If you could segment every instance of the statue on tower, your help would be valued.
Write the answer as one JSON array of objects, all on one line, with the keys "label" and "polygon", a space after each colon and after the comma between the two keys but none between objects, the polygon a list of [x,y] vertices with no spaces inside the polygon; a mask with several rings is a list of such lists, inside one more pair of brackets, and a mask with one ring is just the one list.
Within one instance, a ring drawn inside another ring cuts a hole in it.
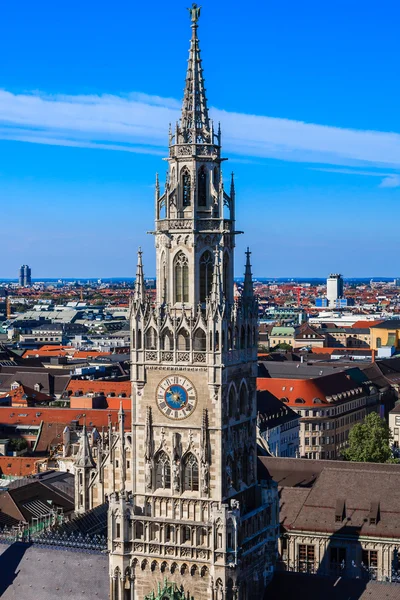
[{"label": "statue on tower", "polygon": [[201,8],[202,7],[198,7],[196,3],[193,3],[191,8],[186,9],[190,12],[189,13],[191,18],[191,21],[196,24],[200,16]]}]

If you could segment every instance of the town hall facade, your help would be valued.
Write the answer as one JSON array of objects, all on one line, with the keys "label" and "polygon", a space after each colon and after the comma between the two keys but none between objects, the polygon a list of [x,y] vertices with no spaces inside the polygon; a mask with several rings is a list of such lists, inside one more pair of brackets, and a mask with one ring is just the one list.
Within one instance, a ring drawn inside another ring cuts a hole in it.
[{"label": "town hall facade", "polygon": [[131,302],[132,429],[119,444],[118,484],[109,497],[108,535],[110,558],[110,600],[250,600],[263,597],[264,589],[272,574],[276,553],[278,517],[277,494],[275,484],[257,481],[256,414],[257,332],[258,306],[254,296],[249,253],[247,251],[243,291],[240,298],[234,298],[235,198],[233,176],[229,194],[224,190],[221,150],[221,132],[209,118],[197,31],[200,9],[194,5],[189,9],[192,33],[181,119],[169,133],[168,177],[162,194],[157,178],[155,200],[155,237],[157,268],[157,299],[153,303],[145,291],[142,256],[139,252],[134,295]]}]

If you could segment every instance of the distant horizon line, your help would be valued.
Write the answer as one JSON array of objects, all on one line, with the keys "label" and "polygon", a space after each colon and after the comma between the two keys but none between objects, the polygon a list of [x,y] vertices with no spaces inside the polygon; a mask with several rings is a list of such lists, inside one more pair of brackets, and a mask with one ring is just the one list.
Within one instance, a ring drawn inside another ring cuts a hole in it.
[{"label": "distant horizon line", "polygon": [[[32,278],[32,283],[51,282],[79,282],[83,283],[83,280],[93,282],[100,280],[105,281],[123,282],[126,281],[135,281],[136,277],[122,277],[97,276],[92,277],[83,276],[79,277],[41,277]],[[253,274],[253,280],[258,281],[262,280],[275,281],[283,280],[288,281],[292,281],[301,280],[305,281],[318,280],[326,280],[330,276],[257,276]],[[400,279],[400,276],[396,276],[351,276],[343,277],[343,281],[354,280],[382,280],[380,281]],[[0,284],[5,283],[18,283],[19,279],[17,278],[0,278]],[[146,276],[144,280],[155,280],[157,276]],[[244,279],[243,275],[233,278],[240,281]]]}]

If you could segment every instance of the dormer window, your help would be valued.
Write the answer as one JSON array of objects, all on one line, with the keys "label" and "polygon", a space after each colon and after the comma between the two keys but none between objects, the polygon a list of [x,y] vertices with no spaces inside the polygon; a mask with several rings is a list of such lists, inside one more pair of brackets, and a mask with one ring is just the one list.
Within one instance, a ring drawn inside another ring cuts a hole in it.
[{"label": "dormer window", "polygon": [[19,388],[20,384],[20,383],[16,381],[11,384],[11,390],[15,390]]},{"label": "dormer window", "polygon": [[380,509],[379,502],[371,502],[369,514],[368,519],[370,525],[375,525],[378,523],[380,515]]},{"label": "dormer window", "polygon": [[342,498],[340,498],[336,500],[335,514],[335,522],[337,523],[341,523],[346,517],[346,513],[345,500]]}]

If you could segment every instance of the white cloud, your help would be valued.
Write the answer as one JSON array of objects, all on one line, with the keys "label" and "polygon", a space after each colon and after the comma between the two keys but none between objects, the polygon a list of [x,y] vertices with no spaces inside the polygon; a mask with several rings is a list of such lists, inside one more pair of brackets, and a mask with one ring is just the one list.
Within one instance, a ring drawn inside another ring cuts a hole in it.
[{"label": "white cloud", "polygon": [[389,175],[385,177],[382,181],[380,185],[380,187],[387,188],[393,188],[400,187],[400,175],[396,174],[389,174]]},{"label": "white cloud", "polygon": [[[169,121],[174,124],[179,117],[180,103],[174,99],[135,93],[124,96],[106,95],[99,96],[91,95],[83,96],[51,95],[39,92],[16,94],[0,89],[0,138],[35,143],[84,147],[133,152],[164,154],[167,141],[167,129]],[[357,166],[398,169],[400,165],[400,133],[346,129],[264,116],[235,113],[212,109],[211,113],[215,121],[222,121],[224,153],[245,157],[274,158],[288,161],[305,162],[346,166]],[[396,175],[385,174],[381,186],[393,187],[399,183]]]},{"label": "white cloud", "polygon": [[342,168],[312,167],[311,170],[331,173],[335,173],[353,175],[372,177],[377,177],[382,179],[378,187],[392,187],[390,188],[400,187],[400,175],[396,173],[387,173],[376,171],[365,171],[357,169]]}]

